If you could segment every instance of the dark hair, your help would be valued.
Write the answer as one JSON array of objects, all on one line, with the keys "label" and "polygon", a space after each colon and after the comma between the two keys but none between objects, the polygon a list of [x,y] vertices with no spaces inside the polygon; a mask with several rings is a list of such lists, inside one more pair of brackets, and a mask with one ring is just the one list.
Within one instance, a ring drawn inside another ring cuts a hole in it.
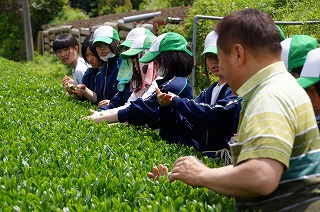
[{"label": "dark hair", "polygon": [[292,74],[296,74],[300,76],[300,75],[302,71],[303,66],[302,66],[292,69],[290,73]]},{"label": "dark hair", "polygon": [[265,52],[279,54],[280,57],[281,49],[281,44],[280,46],[281,39],[280,32],[272,18],[267,13],[261,12],[256,9],[245,9],[236,11],[224,17],[216,26],[215,31],[218,34],[217,45],[220,48],[227,54],[229,54],[232,46],[236,43],[240,44],[248,51],[252,53],[250,54],[258,55]]},{"label": "dark hair", "polygon": [[93,44],[93,34],[89,35],[85,38],[85,39],[82,44],[82,46],[81,50],[82,56],[86,62],[88,62],[86,56],[86,50],[88,46],[90,50],[97,59],[104,63],[104,61],[100,59],[100,58],[94,45]]},{"label": "dark hair", "polygon": [[114,40],[110,43],[112,44],[108,44],[111,51],[113,53],[117,56],[121,55],[120,54],[120,51],[118,47],[119,46],[119,42],[116,40]]},{"label": "dark hair", "polygon": [[192,71],[193,65],[194,65],[194,61],[192,56],[186,52],[182,51],[164,51],[166,52],[161,52],[154,60],[155,62],[159,64],[159,66],[161,69],[157,71],[158,75],[162,76],[166,78],[171,78],[175,76],[179,76],[184,77],[188,76]]},{"label": "dark hair", "polygon": [[56,37],[53,43],[53,51],[55,52],[61,49],[73,47],[71,48],[74,48],[79,45],[77,40],[73,35],[65,33],[66,34],[61,34]]},{"label": "dark hair", "polygon": [[318,94],[319,96],[320,94],[320,81],[318,82],[315,84],[314,83],[314,87],[315,87]]},{"label": "dark hair", "polygon": [[207,57],[205,54],[204,58],[204,62],[205,60],[204,65],[205,73],[207,78],[209,79],[208,68],[206,63],[206,59]]},{"label": "dark hair", "polygon": [[[140,70],[139,59],[138,54],[135,55],[130,58],[133,59],[135,58],[138,64],[137,66],[138,70],[137,71],[135,67],[133,67],[133,70],[131,80],[133,88],[134,89],[138,88],[142,85],[142,81],[141,74],[140,72],[144,70]],[[122,62],[126,62],[126,60],[122,60]],[[128,60],[127,62],[129,62]]]}]

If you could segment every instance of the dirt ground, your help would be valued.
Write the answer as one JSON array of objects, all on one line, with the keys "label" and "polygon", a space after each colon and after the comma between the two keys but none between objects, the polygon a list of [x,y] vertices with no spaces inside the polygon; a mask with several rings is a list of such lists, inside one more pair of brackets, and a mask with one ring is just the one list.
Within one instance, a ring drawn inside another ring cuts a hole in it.
[{"label": "dirt ground", "polygon": [[182,20],[186,17],[189,10],[189,7],[174,7],[170,8],[162,9],[149,10],[130,12],[128,13],[116,14],[101,16],[96,17],[85,20],[76,21],[64,23],[63,25],[71,25],[75,27],[73,28],[89,28],[95,26],[100,25],[106,22],[114,22],[126,17],[156,12],[161,12],[161,14],[151,19],[142,21],[145,23],[151,23],[155,20],[166,20],[168,16],[169,17],[174,18],[179,18]]}]

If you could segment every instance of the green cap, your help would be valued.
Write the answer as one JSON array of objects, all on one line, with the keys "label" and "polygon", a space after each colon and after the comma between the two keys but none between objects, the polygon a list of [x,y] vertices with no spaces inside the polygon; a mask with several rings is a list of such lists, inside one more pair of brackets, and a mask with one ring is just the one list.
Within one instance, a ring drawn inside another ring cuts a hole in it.
[{"label": "green cap", "polygon": [[127,59],[133,56],[138,54],[143,51],[143,50],[148,49],[151,47],[152,41],[157,37],[153,35],[143,35],[134,39],[130,49],[120,54],[120,57],[124,59]]},{"label": "green cap", "polygon": [[160,54],[161,52],[172,51],[183,51],[187,53],[191,56],[192,56],[192,52],[187,48],[188,43],[185,38],[181,35],[177,33],[173,32],[169,32],[161,35],[154,39],[151,46],[149,50],[139,61],[139,62],[144,63],[148,63],[154,60],[154,58]]},{"label": "green cap", "polygon": [[289,38],[288,38],[281,42],[282,49],[281,56],[281,60],[284,61],[286,67],[289,72],[296,68],[301,67],[303,66],[308,52],[318,47],[318,43],[316,39],[308,35],[295,35]]},{"label": "green cap", "polygon": [[285,40],[286,38],[285,34],[284,33],[281,28],[277,25],[276,26],[280,33],[281,41]]},{"label": "green cap", "polygon": [[206,36],[204,50],[201,55],[202,56],[207,53],[212,53],[217,54],[217,42],[218,34],[214,31],[211,32]]},{"label": "green cap", "polygon": [[110,26],[101,26],[95,30],[93,34],[93,44],[95,44],[97,42],[103,42],[109,44],[111,44],[113,40],[121,41],[120,40],[118,32],[112,27]]},{"label": "green cap", "polygon": [[297,80],[301,87],[305,89],[315,84],[320,81],[320,48],[316,48],[318,49],[311,50],[307,55],[305,63],[302,69],[300,77]]},{"label": "green cap", "polygon": [[131,30],[130,31],[126,37],[125,41],[119,45],[119,48],[122,49],[123,47],[127,47],[130,48],[133,43],[133,40],[138,37],[142,35],[154,35],[150,30],[144,27],[138,27]]}]

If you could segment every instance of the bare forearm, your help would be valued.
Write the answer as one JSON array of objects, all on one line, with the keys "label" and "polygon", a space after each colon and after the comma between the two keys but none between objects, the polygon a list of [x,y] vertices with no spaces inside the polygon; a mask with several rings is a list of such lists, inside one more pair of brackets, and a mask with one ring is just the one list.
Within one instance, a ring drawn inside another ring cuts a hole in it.
[{"label": "bare forearm", "polygon": [[94,118],[94,121],[97,123],[104,121],[108,123],[117,123],[118,121],[118,113],[116,112],[114,113],[101,113],[101,115],[97,117]]},{"label": "bare forearm", "polygon": [[92,102],[92,103],[96,103],[97,101],[97,97],[96,93],[87,88],[86,89],[84,93],[85,98]]},{"label": "bare forearm", "polygon": [[276,161],[271,161],[276,163],[269,165],[271,158],[266,160],[270,160],[267,162],[263,160],[251,160],[237,166],[229,166],[218,168],[212,169],[208,168],[203,171],[199,174],[198,183],[199,185],[204,186],[214,191],[227,196],[242,198],[246,198],[263,195],[267,195],[275,190],[279,182],[283,169],[283,165]]}]

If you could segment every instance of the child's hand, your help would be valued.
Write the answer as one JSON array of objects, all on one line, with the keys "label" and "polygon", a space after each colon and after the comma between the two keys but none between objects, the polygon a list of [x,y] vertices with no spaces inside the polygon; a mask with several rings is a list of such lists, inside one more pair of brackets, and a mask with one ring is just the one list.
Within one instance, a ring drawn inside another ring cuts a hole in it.
[{"label": "child's hand", "polygon": [[156,88],[156,92],[158,100],[159,105],[163,107],[170,105],[172,101],[172,98],[176,96],[176,95],[170,92],[168,94],[164,93],[161,92],[159,88]]}]

